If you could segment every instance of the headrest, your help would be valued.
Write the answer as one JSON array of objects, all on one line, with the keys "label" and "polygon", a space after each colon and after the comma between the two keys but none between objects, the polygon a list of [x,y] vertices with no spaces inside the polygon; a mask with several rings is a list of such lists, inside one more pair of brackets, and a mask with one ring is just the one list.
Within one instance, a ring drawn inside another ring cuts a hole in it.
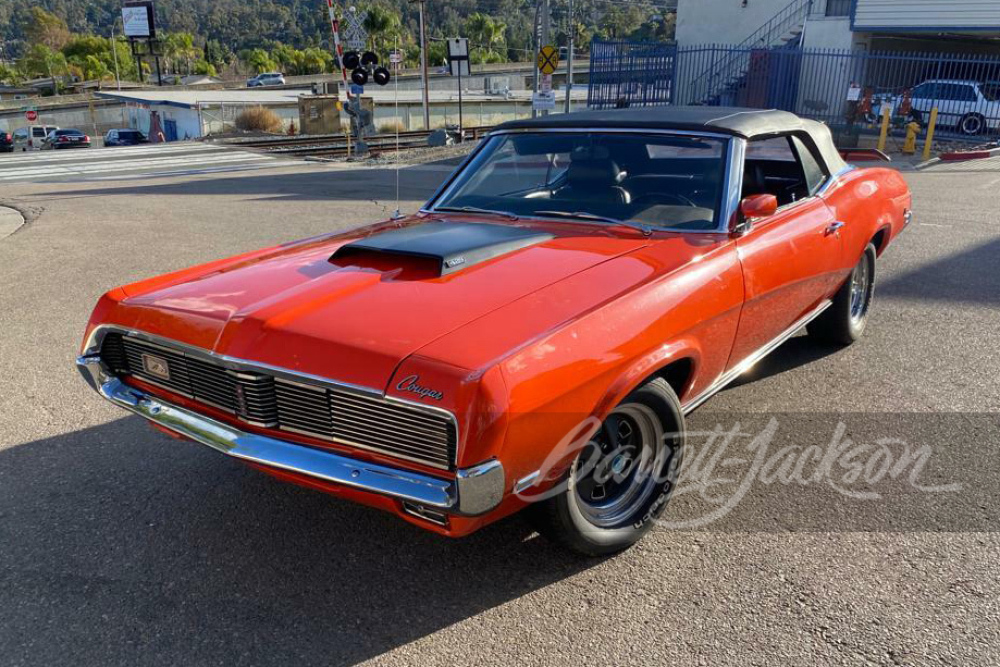
[{"label": "headrest", "polygon": [[571,154],[571,161],[567,171],[567,180],[572,186],[593,187],[610,187],[618,185],[625,178],[626,173],[622,171],[610,156],[610,151],[604,146],[577,147]]}]

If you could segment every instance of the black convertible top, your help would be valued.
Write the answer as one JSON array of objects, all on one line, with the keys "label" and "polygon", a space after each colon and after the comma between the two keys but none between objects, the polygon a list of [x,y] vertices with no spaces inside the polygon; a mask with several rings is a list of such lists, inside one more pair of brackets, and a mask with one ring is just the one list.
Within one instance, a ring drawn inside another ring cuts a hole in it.
[{"label": "black convertible top", "polygon": [[523,129],[598,129],[607,128],[632,129],[662,129],[722,133],[749,139],[762,138],[781,133],[796,132],[809,134],[833,174],[846,166],[835,146],[829,128],[825,125],[785,111],[727,107],[693,106],[661,106],[623,109],[575,112],[568,114],[555,114],[537,118],[511,121],[497,126],[496,131]]}]

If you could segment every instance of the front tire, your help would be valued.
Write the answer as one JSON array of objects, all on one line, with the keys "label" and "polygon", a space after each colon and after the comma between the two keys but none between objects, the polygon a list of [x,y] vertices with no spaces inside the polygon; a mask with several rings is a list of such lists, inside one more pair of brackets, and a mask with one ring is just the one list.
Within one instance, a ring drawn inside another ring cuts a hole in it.
[{"label": "front tire", "polygon": [[871,304],[873,300],[876,258],[876,251],[874,245],[868,244],[860,260],[852,271],[850,276],[834,297],[832,305],[821,315],[806,327],[810,337],[825,343],[847,346],[855,342],[862,336],[865,329]]},{"label": "front tire", "polygon": [[537,503],[529,508],[529,516],[541,534],[562,546],[587,556],[602,556],[617,553],[630,547],[646,534],[665,507],[675,485],[683,451],[685,426],[680,402],[668,383],[656,378],[635,390],[616,407],[573,462],[564,490],[559,495]]}]

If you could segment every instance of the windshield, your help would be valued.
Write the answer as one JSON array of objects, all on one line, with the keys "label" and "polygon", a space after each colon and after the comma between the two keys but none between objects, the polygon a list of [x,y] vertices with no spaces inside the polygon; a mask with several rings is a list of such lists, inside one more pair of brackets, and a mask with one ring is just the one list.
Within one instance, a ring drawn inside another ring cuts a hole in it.
[{"label": "windshield", "polygon": [[573,218],[594,223],[622,221],[659,228],[709,231],[717,229],[725,169],[726,140],[683,135],[584,132],[550,133],[541,132],[493,136],[435,205],[435,209],[487,210],[522,216]]}]

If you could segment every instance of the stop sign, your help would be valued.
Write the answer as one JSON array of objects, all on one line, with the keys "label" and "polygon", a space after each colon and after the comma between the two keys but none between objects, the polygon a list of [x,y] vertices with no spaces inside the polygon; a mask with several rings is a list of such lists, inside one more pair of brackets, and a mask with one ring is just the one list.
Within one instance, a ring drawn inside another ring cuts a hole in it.
[{"label": "stop sign", "polygon": [[36,121],[38,118],[38,114],[36,110],[29,110],[25,112],[25,117],[27,121],[32,122]]}]

